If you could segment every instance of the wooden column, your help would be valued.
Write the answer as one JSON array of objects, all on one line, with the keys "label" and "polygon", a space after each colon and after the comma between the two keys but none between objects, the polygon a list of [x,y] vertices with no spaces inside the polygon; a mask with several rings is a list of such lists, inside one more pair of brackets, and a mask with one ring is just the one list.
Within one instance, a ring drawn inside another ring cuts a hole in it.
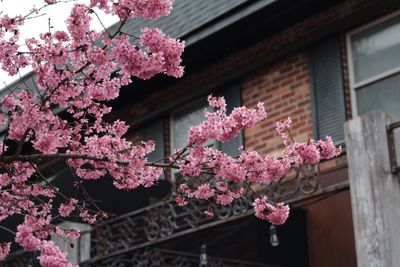
[{"label": "wooden column", "polygon": [[395,267],[400,266],[400,181],[399,175],[391,174],[386,130],[386,126],[399,120],[387,114],[372,112],[346,122],[345,127],[346,148],[348,157],[351,197],[358,266],[363,267],[371,266],[378,267]]}]

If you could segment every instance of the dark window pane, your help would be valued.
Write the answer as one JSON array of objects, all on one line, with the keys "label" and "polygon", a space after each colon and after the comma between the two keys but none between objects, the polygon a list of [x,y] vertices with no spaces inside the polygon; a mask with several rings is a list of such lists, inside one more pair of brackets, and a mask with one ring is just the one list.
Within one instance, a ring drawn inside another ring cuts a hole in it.
[{"label": "dark window pane", "polygon": [[386,112],[394,115],[400,118],[400,74],[398,74],[365,86],[361,88],[356,90],[358,109],[358,114],[360,115],[369,111],[377,111]]},{"label": "dark window pane", "polygon": [[356,83],[373,77],[394,69],[400,67],[400,16],[397,16],[384,22],[357,33],[351,36],[351,46],[353,63],[354,79]]}]

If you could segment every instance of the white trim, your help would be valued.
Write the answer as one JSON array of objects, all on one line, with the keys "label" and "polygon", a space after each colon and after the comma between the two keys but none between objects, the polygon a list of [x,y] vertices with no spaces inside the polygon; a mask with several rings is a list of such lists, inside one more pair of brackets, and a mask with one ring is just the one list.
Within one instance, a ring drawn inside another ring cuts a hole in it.
[{"label": "white trim", "polygon": [[[170,148],[169,146],[170,154],[171,156],[174,152],[173,147],[174,147],[173,142],[173,114],[172,111],[169,115],[169,140]],[[170,170],[171,183],[175,184],[176,182],[175,174],[177,173],[172,167]]]},{"label": "white trim", "polygon": [[400,15],[400,10],[398,10],[394,12],[379,18],[367,23],[360,26],[348,32],[347,35],[353,35],[357,33],[361,32],[372,27],[373,26],[377,25],[386,21],[399,15]]},{"label": "white trim", "polygon": [[[361,87],[368,84],[373,83],[377,81],[381,80],[387,77],[400,72],[400,66],[398,67],[397,67],[379,74],[365,80],[358,83],[353,84],[354,89],[357,90],[357,88]],[[400,65],[400,62],[399,63]]]},{"label": "white trim", "polygon": [[352,51],[351,41],[351,37],[355,34],[361,32],[395,17],[400,16],[400,10],[392,13],[370,22],[365,24],[350,31],[346,35],[346,43],[348,70],[349,75],[350,93],[351,108],[353,116],[354,117],[358,115],[358,109],[356,95],[356,89],[366,85],[383,79],[387,77],[400,72],[400,66],[396,67],[384,72],[371,77],[362,81],[356,83],[354,76],[354,65]]},{"label": "white trim", "polygon": [[[171,112],[169,118],[169,128],[170,136],[169,134],[170,151],[170,155],[173,155],[174,151],[173,146],[174,148],[173,131],[173,118],[174,113]],[[172,168],[170,170],[171,181],[174,185],[176,183],[176,179],[175,175],[177,172],[178,171]]]},{"label": "white trim", "polygon": [[354,69],[351,45],[350,33],[349,32],[346,36],[346,49],[347,53],[348,69],[349,75],[350,93],[350,97],[352,116],[353,118],[358,115],[358,107],[356,99],[356,95],[354,87]]}]

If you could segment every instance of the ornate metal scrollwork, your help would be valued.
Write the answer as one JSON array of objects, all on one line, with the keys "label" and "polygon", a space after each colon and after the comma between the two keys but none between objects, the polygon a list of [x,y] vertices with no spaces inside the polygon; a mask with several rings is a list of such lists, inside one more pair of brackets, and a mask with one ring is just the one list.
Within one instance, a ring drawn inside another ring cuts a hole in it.
[{"label": "ornate metal scrollwork", "polygon": [[[101,259],[105,259],[109,253],[118,254],[118,251],[134,250],[150,246],[158,242],[165,241],[183,233],[188,233],[206,228],[212,225],[223,223],[228,220],[233,220],[253,213],[251,196],[245,195],[233,202],[231,205],[223,206],[195,200],[190,202],[185,208],[181,208],[175,205],[173,198],[123,216],[106,223],[96,226],[92,232],[92,256]],[[292,179],[282,179],[276,182],[270,184],[264,188],[259,188],[257,191],[268,196],[271,201],[277,202],[290,200],[292,198],[297,200],[299,196],[306,195],[311,195],[319,189],[318,177],[313,169],[302,169],[298,168]],[[214,211],[214,216],[209,218],[203,214],[210,206]]]},{"label": "ornate metal scrollwork", "polygon": [[[169,240],[181,235],[186,234],[247,216],[253,214],[252,197],[246,194],[229,205],[225,206],[198,201],[191,201],[185,208],[177,207],[172,197],[164,201],[124,215],[94,226],[91,232],[91,259],[86,264],[96,266],[113,266],[117,267],[130,266],[153,266],[149,265],[136,265],[136,262],[143,262],[144,258],[148,258],[143,250],[163,241]],[[292,178],[282,179],[263,188],[257,188],[258,193],[266,195],[272,202],[288,202],[297,201],[320,193],[324,191],[319,181],[319,177],[313,169],[297,169]],[[163,261],[153,264],[160,264],[155,266],[196,266],[188,265],[187,260],[180,262],[180,258],[175,258],[174,265],[162,265]],[[210,217],[205,216],[204,212],[211,206],[214,211],[214,216]],[[23,260],[18,260],[9,265],[0,265],[1,266],[27,266],[16,262]],[[240,265],[227,265],[217,263],[209,266],[242,266]],[[131,253],[127,260],[124,255]],[[154,255],[155,251],[145,252]],[[136,251],[142,251],[142,253],[133,253]]]},{"label": "ornate metal scrollwork", "polygon": [[110,253],[121,251],[128,249],[150,245],[156,242],[172,238],[175,235],[185,231],[193,231],[212,222],[222,222],[227,219],[235,216],[239,216],[251,212],[252,206],[248,198],[242,197],[233,204],[229,206],[224,206],[211,204],[215,214],[213,217],[208,217],[203,213],[209,208],[210,204],[205,202],[197,201],[190,202],[187,207],[182,208],[177,206],[172,198],[168,200],[146,208],[112,220],[112,221],[95,226],[91,233],[92,239],[92,256],[104,256]]},{"label": "ornate metal scrollwork", "polygon": [[10,255],[5,261],[1,261],[0,263],[0,267],[25,267],[29,266],[32,267],[39,266],[35,259],[35,255],[32,253],[30,253],[22,251],[18,251]]},{"label": "ornate metal scrollwork", "polygon": [[[141,267],[199,267],[199,255],[189,253],[158,249],[142,249],[134,252],[122,254],[96,263],[96,266],[119,267],[126,267],[130,266]],[[271,265],[261,264],[214,257],[208,257],[207,267],[272,267]]]}]

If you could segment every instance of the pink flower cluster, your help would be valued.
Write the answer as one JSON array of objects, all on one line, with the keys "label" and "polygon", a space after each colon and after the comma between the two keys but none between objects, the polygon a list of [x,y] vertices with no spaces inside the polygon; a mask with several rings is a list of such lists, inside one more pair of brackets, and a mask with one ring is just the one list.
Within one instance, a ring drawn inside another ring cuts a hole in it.
[{"label": "pink flower cluster", "polygon": [[67,261],[65,253],[64,253],[51,241],[42,241],[42,242],[39,248],[40,254],[38,257],[39,263],[40,261],[41,266],[46,267],[76,267],[78,266],[72,264]]},{"label": "pink flower cluster", "polygon": [[[167,16],[170,12],[172,8],[173,0],[147,0],[145,1],[141,0],[121,0],[113,7],[115,12],[123,19],[128,18],[141,17],[151,19],[155,19],[162,16]],[[99,2],[97,1],[91,1],[94,2]]]},{"label": "pink flower cluster", "polygon": [[41,240],[33,234],[34,230],[31,226],[30,226],[26,224],[22,224],[18,226],[15,241],[19,244],[27,251],[32,251],[37,249],[41,244]]},{"label": "pink flower cluster", "polygon": [[206,120],[198,125],[192,126],[189,130],[189,135],[188,142],[191,144],[202,145],[207,139],[215,139],[224,142],[233,138],[239,134],[241,129],[250,128],[265,118],[267,115],[263,104],[259,102],[256,109],[250,109],[243,107],[235,108],[230,115],[226,115],[226,104],[224,98],[220,98],[209,96],[208,101],[212,108],[217,110],[213,112],[205,111]]},{"label": "pink flower cluster", "polygon": [[163,64],[161,68],[166,74],[175,77],[181,77],[183,74],[183,68],[181,65],[181,56],[183,52],[184,48],[184,42],[171,38],[170,38],[158,29],[152,29],[146,28],[142,30],[142,34],[140,42],[143,46],[147,48],[152,55],[159,55],[160,59]]},{"label": "pink flower cluster", "polygon": [[[57,267],[59,266],[70,267],[76,266],[69,263],[66,259],[66,255],[51,241],[47,240],[53,228],[50,222],[52,217],[50,207],[52,206],[44,204],[39,208],[33,208],[32,215],[27,215],[23,224],[21,224],[17,227],[17,231],[15,241],[23,247],[27,251],[31,251],[38,250],[41,254],[37,257],[42,267]],[[53,231],[60,235],[62,231],[62,236],[72,240],[79,237],[79,231],[75,229],[71,229],[63,231],[57,227]],[[6,243],[3,253],[8,253],[9,249]]]},{"label": "pink flower cluster", "polygon": [[[182,158],[176,160],[182,175],[189,177],[197,177],[204,172],[212,172],[217,182],[213,187],[210,183],[203,183],[199,184],[186,182],[180,186],[176,200],[179,206],[187,205],[187,199],[194,198],[206,200],[213,199],[217,204],[228,205],[240,196],[243,189],[239,185],[228,190],[229,184],[268,184],[281,178],[291,170],[292,165],[316,164],[322,159],[330,159],[340,154],[341,150],[335,146],[329,137],[324,141],[320,140],[316,142],[312,139],[305,143],[294,142],[290,134],[291,122],[290,118],[277,123],[277,131],[283,138],[286,149],[282,156],[269,155],[263,156],[255,151],[242,151],[238,157],[234,158],[214,148],[203,146],[207,139],[215,139],[219,141],[226,141],[236,136],[243,128],[250,127],[264,118],[266,114],[263,107],[260,103],[256,109],[236,108],[230,115],[226,115],[226,104],[224,99],[210,96],[208,100],[214,111],[205,110],[206,120],[198,125],[192,126],[189,130],[189,142],[188,153]],[[256,215],[260,218],[268,220],[275,224],[280,224],[285,221],[288,215],[289,208],[281,203],[276,205],[267,202],[267,198],[259,198],[255,202]]]},{"label": "pink flower cluster", "polygon": [[4,16],[0,18],[0,64],[2,69],[12,76],[18,73],[19,68],[25,68],[28,64],[28,59],[25,55],[18,53],[18,46],[17,42],[20,36],[19,31],[19,26],[24,25],[24,19],[22,16],[10,17],[8,15],[4,15]]},{"label": "pink flower cluster", "polygon": [[204,183],[199,185],[190,187],[188,184],[184,183],[181,184],[178,191],[179,195],[175,199],[176,203],[180,206],[184,206],[188,204],[187,198],[193,198],[203,200],[208,200],[214,198],[215,203],[222,205],[227,205],[231,204],[234,200],[239,198],[243,192],[243,188],[233,185],[229,186],[227,181],[218,181],[212,186],[208,183]]},{"label": "pink flower cluster", "polygon": [[64,217],[68,217],[71,213],[72,212],[75,210],[77,202],[79,202],[76,199],[72,198],[66,203],[64,203],[60,205],[59,212],[60,216]]},{"label": "pink flower cluster", "polygon": [[55,153],[60,148],[66,147],[69,143],[70,130],[67,125],[67,122],[62,120],[50,110],[42,107],[35,102],[33,94],[26,91],[20,91],[22,92],[7,97],[3,103],[3,105],[11,113],[9,127],[10,129],[8,137],[12,140],[26,142],[31,141],[34,148],[44,153]]},{"label": "pink flower cluster", "polygon": [[[34,229],[26,224],[22,224],[18,226],[16,237],[16,241],[27,251],[39,250],[41,254],[37,257],[42,267],[70,267],[77,266],[70,263],[66,260],[66,256],[52,241],[42,240],[34,235]],[[10,243],[6,244],[0,250],[0,259],[1,259],[2,254],[6,255],[9,251]]]},{"label": "pink flower cluster", "polygon": [[140,50],[137,46],[130,44],[128,36],[119,36],[113,43],[110,55],[112,59],[120,65],[120,69],[119,73],[126,76],[126,80],[131,76],[135,76],[144,79],[148,79],[158,73],[163,73],[175,77],[181,77],[183,74],[183,68],[181,65],[181,58],[184,48],[184,42],[168,37],[158,29],[149,29],[147,28],[142,30],[142,34],[140,38],[140,44],[147,50]]},{"label": "pink flower cluster", "polygon": [[[129,142],[123,139],[116,137],[105,135],[102,137],[94,136],[86,138],[86,142],[77,146],[75,150],[70,150],[69,154],[82,154],[102,160],[96,160],[77,158],[79,159],[69,159],[68,164],[75,169],[78,176],[84,179],[98,179],[108,173],[114,178],[114,185],[118,188],[128,190],[136,188],[141,185],[147,187],[153,185],[158,179],[162,173],[162,168],[147,166],[147,155],[152,152],[155,148],[154,142],[143,142],[141,146],[134,146]],[[87,168],[88,165],[94,168]]]},{"label": "pink flower cluster", "polygon": [[283,120],[276,122],[276,129],[278,133],[279,134],[280,134],[283,140],[284,145],[287,146],[290,144],[289,135],[289,129],[290,131],[292,121],[291,120],[289,116],[286,120]]},{"label": "pink flower cluster", "polygon": [[86,38],[86,34],[89,32],[90,26],[91,17],[89,15],[88,17],[89,8],[86,6],[82,4],[76,4],[73,8],[70,16],[67,21],[67,26],[70,34],[74,41],[78,43],[80,42],[84,42]]},{"label": "pink flower cluster", "polygon": [[55,230],[54,232],[59,236],[64,238],[64,237],[70,240],[74,240],[80,237],[80,231],[77,229],[71,228],[73,229],[61,229],[60,227],[56,226],[55,225]]},{"label": "pink flower cluster", "polygon": [[11,243],[9,242],[2,242],[4,243],[0,243],[0,261],[6,258],[6,257],[9,253],[10,251],[10,247]]},{"label": "pink flower cluster", "polygon": [[276,131],[280,134],[287,149],[287,152],[290,158],[290,163],[300,164],[316,164],[325,159],[330,159],[340,155],[341,151],[341,147],[336,147],[329,136],[327,136],[325,141],[321,140],[315,141],[312,139],[305,143],[299,143],[289,139],[291,139],[289,130],[290,130],[292,121],[289,117],[288,119],[276,122]]},{"label": "pink flower cluster", "polygon": [[196,190],[192,193],[190,194],[194,197],[198,199],[206,200],[214,196],[215,190],[209,187],[211,186],[207,183],[206,183],[198,186]]},{"label": "pink flower cluster", "polygon": [[272,204],[267,202],[267,198],[264,196],[265,197],[255,199],[254,204],[255,215],[259,218],[266,220],[267,220],[273,224],[278,225],[285,223],[289,215],[289,206],[282,203],[279,203],[275,205]]}]

